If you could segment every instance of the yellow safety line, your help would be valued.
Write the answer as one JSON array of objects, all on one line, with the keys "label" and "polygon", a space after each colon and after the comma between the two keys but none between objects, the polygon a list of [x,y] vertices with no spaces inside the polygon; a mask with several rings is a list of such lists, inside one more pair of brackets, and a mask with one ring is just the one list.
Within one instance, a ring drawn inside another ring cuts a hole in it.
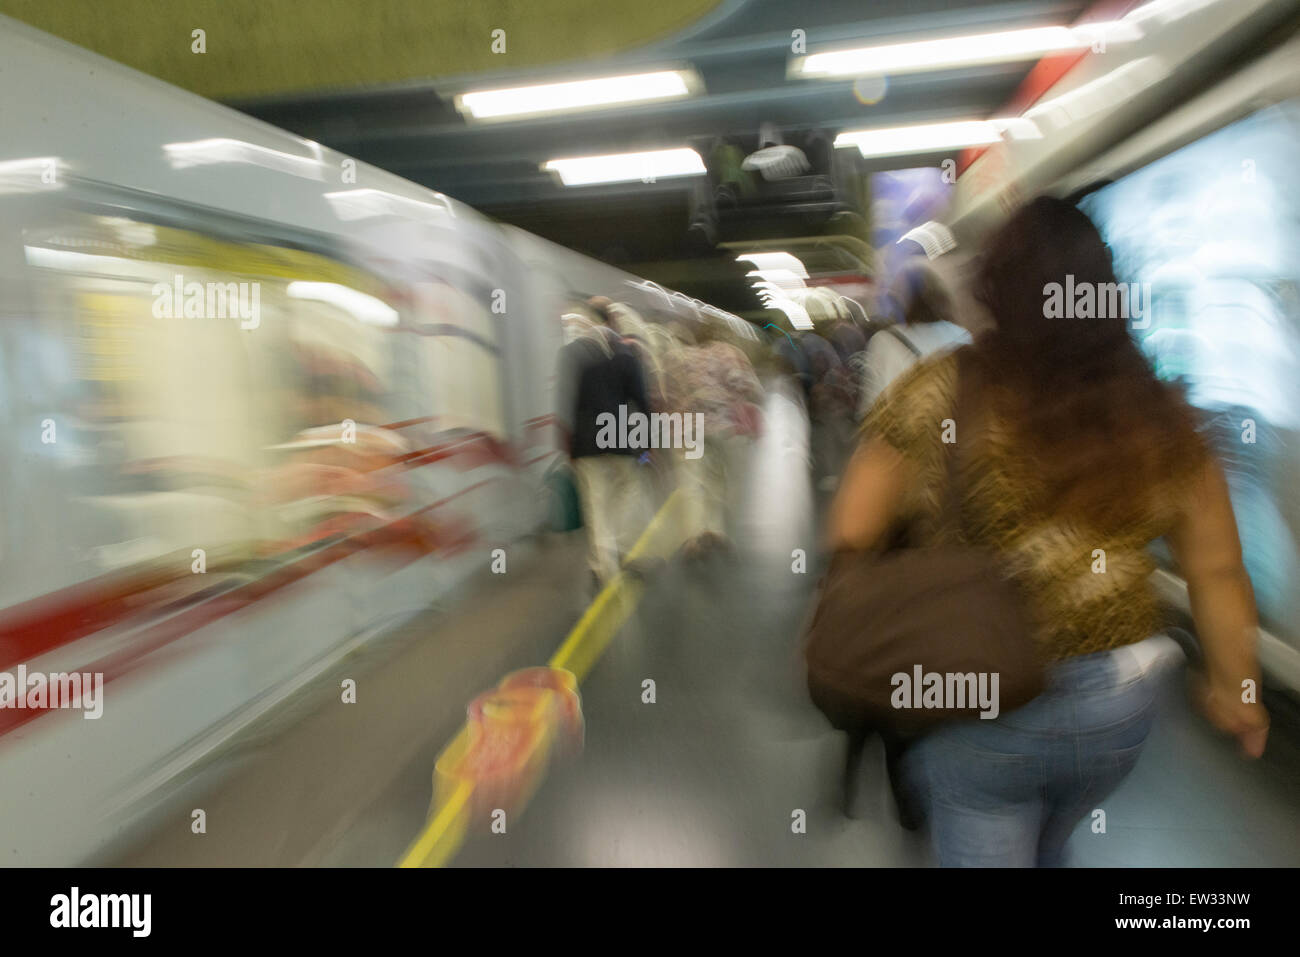
[{"label": "yellow safety line", "polygon": [[[640,577],[621,572],[602,589],[548,663],[549,667],[568,670],[581,682],[635,608],[636,602],[644,588]],[[473,783],[462,779],[435,813],[396,865],[403,868],[443,866],[455,853],[464,839],[469,801],[473,791]],[[628,555],[626,560],[668,555],[677,536],[669,537],[667,543],[657,541],[671,517],[676,516],[684,506],[684,497],[675,490],[649,523]],[[464,726],[438,756],[435,767],[444,757],[468,746],[468,727]],[[607,626],[597,630],[597,625],[603,622]]]},{"label": "yellow safety line", "polygon": [[441,867],[458,850],[463,838],[463,826],[455,826],[467,809],[474,785],[468,780],[461,780],[455,790],[398,863],[398,867]]}]

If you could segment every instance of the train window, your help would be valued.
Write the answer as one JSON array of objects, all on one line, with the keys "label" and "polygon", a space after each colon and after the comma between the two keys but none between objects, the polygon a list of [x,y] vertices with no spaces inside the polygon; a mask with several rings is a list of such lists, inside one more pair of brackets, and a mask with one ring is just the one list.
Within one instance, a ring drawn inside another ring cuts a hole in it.
[{"label": "train window", "polygon": [[420,336],[418,343],[422,365],[422,380],[441,428],[482,432],[499,438],[505,435],[500,375],[500,355],[495,324],[485,302],[457,286],[444,282],[420,282],[413,284],[411,325]]},{"label": "train window", "polygon": [[25,230],[23,251],[37,304],[32,321],[19,324],[32,347],[60,361],[32,367],[42,381],[27,384],[30,394],[55,397],[48,415],[58,424],[58,454],[40,459],[58,504],[62,542],[31,569],[30,584],[6,601],[107,572],[150,564],[190,569],[195,548],[202,550],[208,572],[277,554],[389,520],[403,505],[407,486],[378,473],[408,450],[391,424],[399,298],[381,278],[332,258],[287,247],[215,238],[199,231],[152,224],[70,208],[46,213],[45,224]]}]

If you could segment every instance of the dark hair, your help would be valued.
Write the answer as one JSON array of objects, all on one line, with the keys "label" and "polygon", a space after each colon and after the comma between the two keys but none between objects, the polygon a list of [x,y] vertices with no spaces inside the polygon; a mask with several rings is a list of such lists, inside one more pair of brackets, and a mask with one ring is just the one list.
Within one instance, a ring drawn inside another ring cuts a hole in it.
[{"label": "dark hair", "polygon": [[1152,499],[1170,478],[1186,475],[1206,454],[1193,411],[1174,387],[1159,380],[1132,338],[1123,314],[1096,318],[1048,318],[1045,302],[1052,283],[1100,284],[1116,282],[1109,250],[1095,226],[1079,208],[1061,200],[1041,196],[1017,212],[989,241],[979,272],[976,295],[988,308],[997,326],[979,340],[976,350],[990,397],[1032,452],[1048,498],[1046,505],[1054,511],[1113,530],[1150,514]]}]

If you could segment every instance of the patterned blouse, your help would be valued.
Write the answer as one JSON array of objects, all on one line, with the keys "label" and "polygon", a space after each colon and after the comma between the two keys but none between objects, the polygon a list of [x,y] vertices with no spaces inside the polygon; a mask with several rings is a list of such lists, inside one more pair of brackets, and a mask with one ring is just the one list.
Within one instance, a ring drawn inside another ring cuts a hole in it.
[{"label": "patterned blouse", "polygon": [[702,345],[692,346],[682,350],[672,371],[673,386],[670,401],[673,408],[689,413],[703,412],[706,434],[722,437],[736,432],[742,405],[761,402],[762,387],[748,359],[740,349],[728,343],[715,341]]},{"label": "patterned blouse", "polygon": [[[961,460],[961,540],[994,550],[1023,587],[1046,659],[1055,660],[1107,650],[1143,640],[1160,629],[1160,609],[1148,579],[1156,567],[1146,546],[1172,529],[1177,513],[1167,502],[1176,501],[1179,490],[1172,481],[1169,495],[1147,497],[1155,501],[1141,523],[1112,534],[1052,515],[1043,505],[1045,490],[1034,460],[997,417],[980,413],[984,424],[968,458]],[[947,485],[949,468],[944,439],[945,424],[960,430],[960,424],[952,421],[958,363],[955,352],[918,364],[898,378],[869,411],[862,427],[887,441],[920,469],[920,481],[908,491],[906,517],[936,523]]]}]

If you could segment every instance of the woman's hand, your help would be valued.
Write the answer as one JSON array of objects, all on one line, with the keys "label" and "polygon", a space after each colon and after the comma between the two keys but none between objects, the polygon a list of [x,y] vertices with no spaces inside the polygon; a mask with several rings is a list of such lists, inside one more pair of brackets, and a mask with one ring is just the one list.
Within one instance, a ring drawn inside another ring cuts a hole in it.
[{"label": "woman's hand", "polygon": [[[1250,758],[1260,758],[1264,752],[1270,721],[1268,713],[1261,703],[1243,701],[1243,689],[1230,683],[1211,681],[1202,676],[1194,679],[1193,692],[1199,706],[1206,717],[1214,726],[1236,738],[1243,755]],[[1259,681],[1255,678],[1255,688],[1259,689]]]}]

